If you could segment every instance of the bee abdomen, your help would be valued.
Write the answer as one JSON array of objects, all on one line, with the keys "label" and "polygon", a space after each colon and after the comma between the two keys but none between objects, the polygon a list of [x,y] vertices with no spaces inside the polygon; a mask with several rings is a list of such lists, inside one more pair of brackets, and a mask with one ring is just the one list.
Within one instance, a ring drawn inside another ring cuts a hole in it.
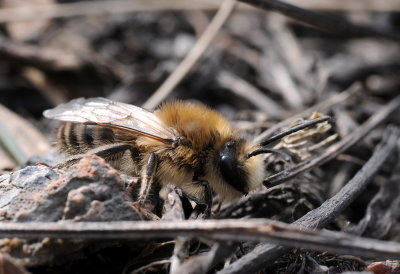
[{"label": "bee abdomen", "polygon": [[115,142],[115,136],[113,130],[108,128],[94,125],[88,125],[77,123],[71,123],[67,122],[62,124],[58,130],[57,137],[57,147],[59,151],[68,153],[72,155],[84,153],[91,149],[95,148],[102,145],[110,144]]}]

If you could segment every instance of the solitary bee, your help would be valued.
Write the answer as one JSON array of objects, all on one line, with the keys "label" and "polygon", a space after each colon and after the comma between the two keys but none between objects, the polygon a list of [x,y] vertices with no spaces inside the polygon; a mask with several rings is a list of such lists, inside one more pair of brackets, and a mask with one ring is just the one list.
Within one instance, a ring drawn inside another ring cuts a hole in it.
[{"label": "solitary bee", "polygon": [[215,111],[196,103],[177,101],[164,103],[153,113],[139,107],[102,98],[83,99],[79,98],[44,112],[44,117],[65,121],[57,131],[57,149],[72,156],[66,161],[74,162],[85,154],[95,154],[101,156],[114,167],[129,175],[141,177],[141,184],[137,202],[144,204],[152,186],[162,187],[171,184],[179,187],[196,201],[209,201],[204,188],[209,188],[223,199],[232,200],[239,198],[260,186],[263,180],[265,170],[262,157],[256,155],[273,151],[254,144],[236,135],[225,118]]}]

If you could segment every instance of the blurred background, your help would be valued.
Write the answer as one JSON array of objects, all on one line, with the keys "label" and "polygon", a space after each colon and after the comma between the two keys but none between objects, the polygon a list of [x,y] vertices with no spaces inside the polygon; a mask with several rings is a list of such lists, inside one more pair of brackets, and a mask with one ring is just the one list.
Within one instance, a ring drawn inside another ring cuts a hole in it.
[{"label": "blurred background", "polygon": [[[400,21],[400,1],[331,0],[291,2],[326,19],[332,24],[323,28],[303,24],[302,14],[284,16],[281,9],[276,12],[265,11],[243,3],[231,1],[190,1],[178,0],[162,1],[150,0],[144,1],[126,0],[106,1],[4,0],[0,3],[1,34],[0,39],[0,170],[10,170],[35,155],[45,156],[50,148],[56,124],[42,118],[42,111],[74,98],[100,96],[153,109],[160,101],[176,99],[196,100],[215,108],[232,120],[236,127],[254,136],[274,124],[346,89],[360,80],[365,90],[363,104],[357,104],[357,112],[369,116],[374,110],[374,104],[384,102],[397,93],[400,82],[399,41],[384,34],[398,32]],[[192,57],[197,54],[196,60],[179,71],[178,81],[164,88],[165,94],[149,100],[171,74],[176,74],[182,61],[189,53]],[[367,28],[353,30],[350,23]],[[203,49],[195,44],[202,39]],[[201,36],[205,33],[209,36],[208,40]],[[354,111],[346,115],[355,116]]]},{"label": "blurred background", "polygon": [[[213,218],[267,218],[288,222],[298,219],[340,191],[369,160],[389,125],[400,126],[400,112],[386,110],[399,105],[400,71],[400,0],[285,0],[281,2],[273,0],[116,0],[110,1],[0,0],[0,184],[2,209],[8,207],[8,189],[20,194],[12,201],[24,218],[34,203],[40,203],[42,192],[15,182],[9,183],[13,174],[23,174],[17,178],[39,178],[45,188],[48,181],[58,185],[53,177],[40,173],[41,167],[28,169],[37,174],[11,171],[40,162],[53,163],[56,153],[52,147],[58,122],[42,118],[43,111],[78,97],[104,97],[154,110],[163,101],[178,99],[196,101],[216,109],[230,120],[239,133],[257,142],[289,126],[300,118],[307,119],[314,111],[333,117],[317,144],[304,146],[288,142],[286,148],[300,166],[306,158],[339,151],[330,161],[321,160],[324,164],[280,185],[269,185],[235,203],[223,205],[215,203]],[[400,242],[398,158],[386,156],[376,165],[385,163],[377,175],[371,175],[371,183],[359,197],[341,201],[346,209],[326,227],[332,230],[340,230],[371,238]],[[132,248],[121,248],[126,240],[101,253],[96,249],[83,249],[81,260],[66,256],[58,244],[53,250],[46,239],[43,243],[46,255],[40,258],[40,250],[34,241],[29,250],[26,245],[8,241],[4,246],[21,247],[30,266],[40,266],[34,273],[69,273],[77,268],[83,273],[105,273],[108,265],[111,273],[136,273],[149,262],[149,272],[166,271],[170,262],[161,261],[159,268],[150,265],[158,258],[171,259],[173,241],[166,253],[144,241],[140,244],[133,243],[139,257],[132,256]],[[257,259],[259,267],[265,267],[264,273],[337,273],[347,270],[364,270],[369,262],[357,257],[334,255],[296,249],[270,264],[260,265],[265,258]],[[209,264],[209,272],[228,267],[254,247],[253,243],[245,242],[228,261],[223,256],[216,268]],[[291,164],[271,156],[265,168],[273,174],[288,170]],[[46,268],[51,259],[57,252],[61,260],[55,268]],[[382,121],[365,130],[365,126],[378,112]],[[399,264],[383,262],[379,266],[399,269]],[[87,204],[98,203],[96,195],[85,200]],[[10,253],[2,244],[8,239],[0,239],[1,252]],[[194,254],[209,250],[196,245]],[[62,206],[59,197],[54,194],[55,206]],[[338,150],[337,141],[346,149]],[[320,228],[319,220],[311,229]],[[165,244],[157,241],[157,247]]]}]

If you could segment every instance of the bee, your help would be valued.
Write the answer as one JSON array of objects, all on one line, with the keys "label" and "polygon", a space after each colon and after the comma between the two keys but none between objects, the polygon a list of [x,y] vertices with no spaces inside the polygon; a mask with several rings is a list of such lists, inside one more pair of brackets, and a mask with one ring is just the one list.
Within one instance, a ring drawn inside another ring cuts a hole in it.
[{"label": "bee", "polygon": [[57,147],[59,151],[70,155],[69,162],[73,162],[81,158],[86,154],[95,154],[101,156],[114,167],[124,173],[142,178],[137,202],[144,204],[151,188],[155,186],[161,188],[169,184],[179,187],[197,202],[210,201],[205,187],[217,194],[224,200],[235,200],[254,190],[262,184],[265,171],[263,159],[259,154],[276,151],[255,144],[236,135],[227,120],[219,113],[205,106],[191,102],[177,101],[163,103],[156,111],[150,112],[137,106],[113,101],[101,97],[88,99],[79,98],[44,112],[45,117],[64,121],[57,131]]}]

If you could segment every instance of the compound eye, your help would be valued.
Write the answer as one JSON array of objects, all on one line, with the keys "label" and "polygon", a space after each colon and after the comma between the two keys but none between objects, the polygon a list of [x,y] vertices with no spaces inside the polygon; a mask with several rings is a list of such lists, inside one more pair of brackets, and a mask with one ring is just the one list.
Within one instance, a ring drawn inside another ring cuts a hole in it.
[{"label": "compound eye", "polygon": [[235,161],[236,153],[235,141],[229,141],[223,146],[219,152],[219,168],[222,176],[227,183],[237,190],[247,195],[247,189],[245,181],[246,177],[243,170],[239,167]]},{"label": "compound eye", "polygon": [[221,158],[221,173],[222,173],[224,177],[231,177],[228,175],[233,173],[233,163],[231,157],[226,155],[223,155]]}]

